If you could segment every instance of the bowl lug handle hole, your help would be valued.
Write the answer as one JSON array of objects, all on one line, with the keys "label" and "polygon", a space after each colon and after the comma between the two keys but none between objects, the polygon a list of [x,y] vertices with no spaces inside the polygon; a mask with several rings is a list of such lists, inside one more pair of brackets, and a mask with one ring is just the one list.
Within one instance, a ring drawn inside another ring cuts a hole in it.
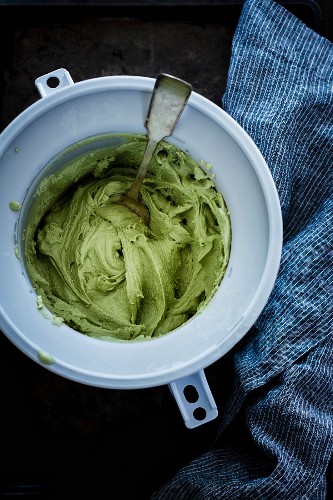
[{"label": "bowl lug handle hole", "polygon": [[52,76],[48,78],[46,84],[47,82],[48,87],[54,89],[58,87],[60,83],[60,79],[55,76]]},{"label": "bowl lug handle hole", "polygon": [[201,421],[205,419],[207,414],[207,413],[205,409],[201,407],[196,407],[193,412],[193,416],[196,420]]},{"label": "bowl lug handle hole", "polygon": [[190,403],[194,403],[198,401],[199,397],[199,395],[197,389],[192,385],[187,385],[183,390],[184,395],[186,400]]}]

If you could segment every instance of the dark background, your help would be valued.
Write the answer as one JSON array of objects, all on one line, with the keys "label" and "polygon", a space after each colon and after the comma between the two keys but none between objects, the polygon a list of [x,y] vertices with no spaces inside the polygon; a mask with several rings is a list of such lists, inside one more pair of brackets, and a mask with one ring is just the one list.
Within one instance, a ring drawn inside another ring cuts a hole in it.
[{"label": "dark background", "polygon": [[[63,495],[81,497],[123,499],[147,498],[185,464],[210,448],[217,431],[218,419],[193,430],[187,429],[167,386],[146,389],[122,391],[90,387],[67,380],[38,365],[19,351],[4,335],[0,335],[0,376],[1,384],[0,445],[2,461],[0,472],[0,497],[37,495],[43,498],[58,498]],[[101,76],[127,74],[154,77],[161,72],[169,73],[191,82],[195,91],[220,105],[226,84],[232,39],[241,11],[242,1],[120,1],[0,1],[0,132],[24,109],[40,98],[33,82],[38,77],[60,67],[67,68],[75,82]],[[329,0],[280,1],[284,6],[321,35],[333,41],[333,2]],[[230,384],[231,352],[205,370],[221,415]]]}]

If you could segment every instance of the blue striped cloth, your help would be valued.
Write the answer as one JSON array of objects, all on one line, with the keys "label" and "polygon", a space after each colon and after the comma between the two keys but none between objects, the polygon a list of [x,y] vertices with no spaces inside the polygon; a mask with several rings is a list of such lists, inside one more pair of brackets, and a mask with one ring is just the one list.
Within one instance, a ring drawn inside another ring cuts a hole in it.
[{"label": "blue striped cloth", "polygon": [[173,499],[243,499],[316,500],[327,498],[327,468],[333,452],[333,340],[332,336],[333,202],[333,44],[305,25],[284,7],[273,0],[246,0],[234,38],[226,91],[222,100],[223,107],[248,132],[263,154],[275,180],[281,201],[284,226],[284,241],[280,271],[268,303],[254,326],[232,352],[232,366],[227,374],[221,372],[221,389],[228,379],[232,381],[225,405],[220,411],[220,427],[214,446],[182,469],[153,495],[154,500]]}]

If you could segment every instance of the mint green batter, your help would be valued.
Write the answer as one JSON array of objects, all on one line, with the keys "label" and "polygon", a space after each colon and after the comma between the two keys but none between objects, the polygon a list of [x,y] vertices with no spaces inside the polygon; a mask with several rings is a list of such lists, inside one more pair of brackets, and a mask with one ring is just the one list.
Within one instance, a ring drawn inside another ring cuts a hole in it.
[{"label": "mint green batter", "polygon": [[170,332],[181,325],[207,305],[223,277],[229,258],[231,235],[230,221],[227,208],[221,195],[215,190],[213,176],[208,175],[188,155],[166,142],[161,144],[141,189],[142,197],[150,212],[150,226],[146,227],[139,217],[126,208],[109,202],[110,194],[122,192],[131,186],[147,142],[145,136],[131,136],[119,147],[98,150],[71,161],[58,173],[45,177],[40,186],[25,230],[25,253],[27,269],[36,290],[49,310],[72,328],[92,337],[108,340],[115,338],[126,340],[157,337]]}]

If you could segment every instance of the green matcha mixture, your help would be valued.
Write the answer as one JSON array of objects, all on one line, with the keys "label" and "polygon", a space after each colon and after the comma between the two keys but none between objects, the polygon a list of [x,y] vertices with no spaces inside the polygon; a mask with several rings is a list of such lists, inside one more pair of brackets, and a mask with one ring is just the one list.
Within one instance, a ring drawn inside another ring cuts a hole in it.
[{"label": "green matcha mixture", "polygon": [[203,169],[186,154],[167,142],[161,142],[141,190],[142,198],[150,210],[150,227],[146,226],[139,217],[126,208],[109,202],[110,195],[131,188],[146,145],[146,136],[127,136],[119,146],[97,150],[72,160],[57,172],[44,178],[37,191],[25,231],[25,255],[27,269],[36,290],[49,310],[74,329],[87,335],[106,340],[118,339],[127,340],[158,337],[177,328],[207,305],[217,288],[225,272],[229,257],[231,234],[230,219],[222,195],[215,190],[213,177],[206,174]]}]

